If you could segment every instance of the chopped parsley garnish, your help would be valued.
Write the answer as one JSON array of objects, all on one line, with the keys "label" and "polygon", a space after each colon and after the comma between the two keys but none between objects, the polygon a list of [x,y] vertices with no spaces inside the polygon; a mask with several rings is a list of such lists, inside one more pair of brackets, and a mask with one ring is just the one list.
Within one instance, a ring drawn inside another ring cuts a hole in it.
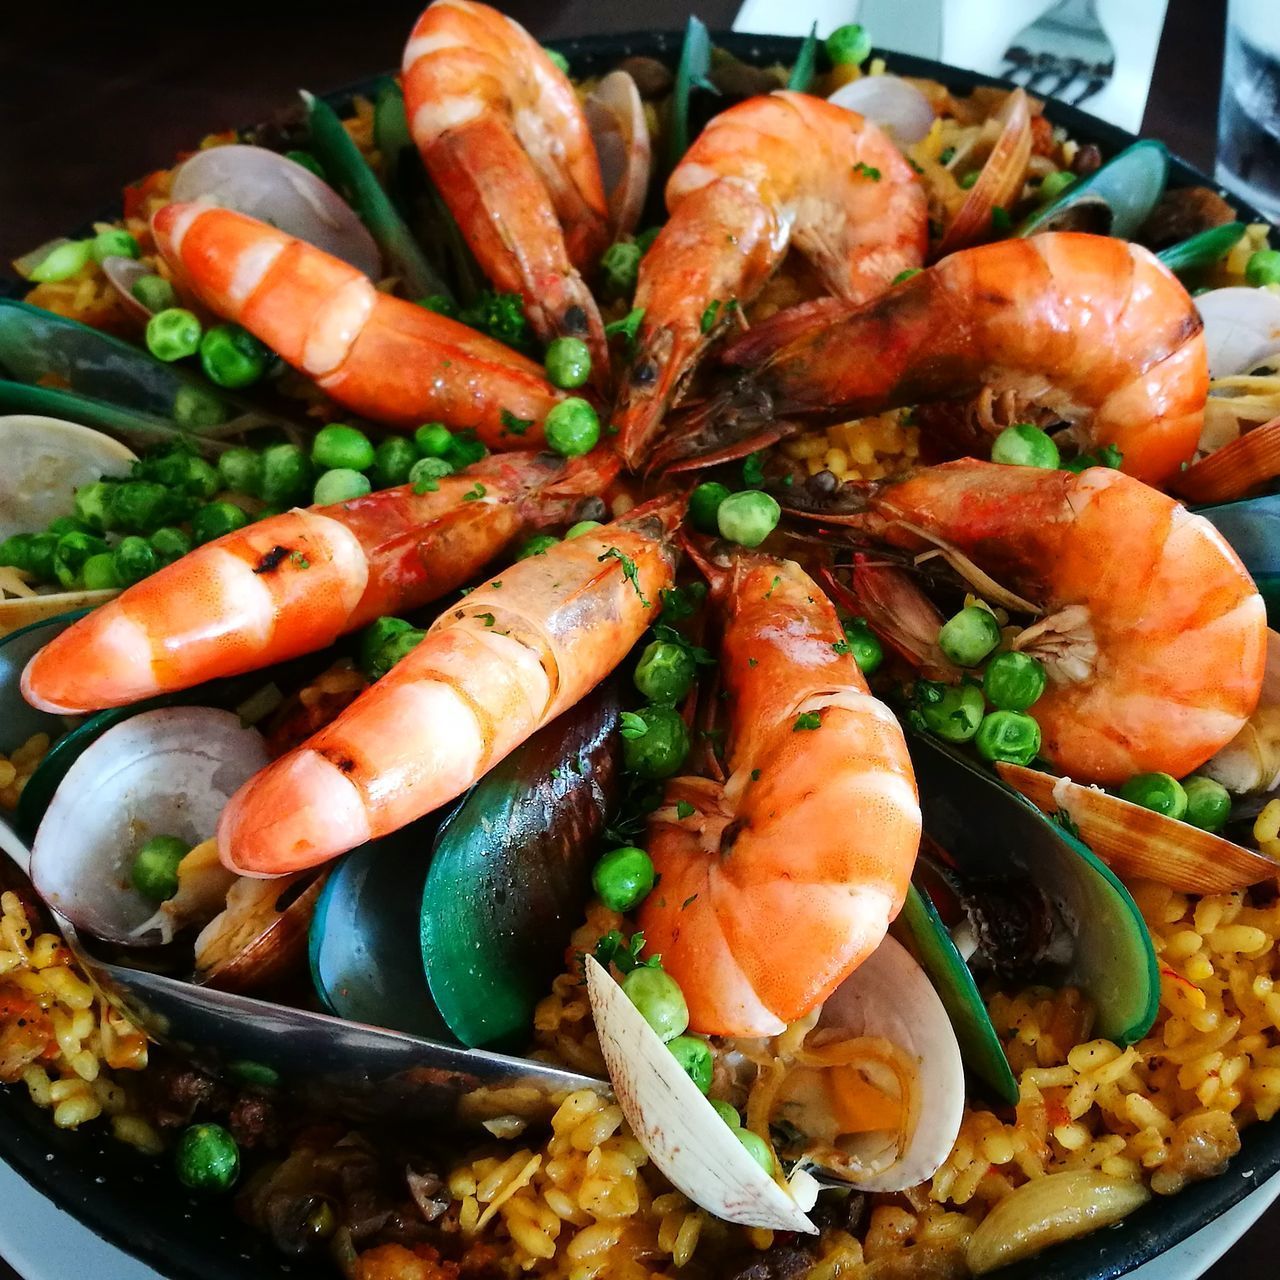
[{"label": "chopped parsley garnish", "polygon": [[700,326],[701,331],[704,335],[709,333],[715,325],[719,316],[721,305],[720,300],[712,300],[705,309],[701,317]]},{"label": "chopped parsley garnish", "polygon": [[858,174],[873,181],[879,181],[882,175],[879,169],[860,161],[853,168],[854,173]]},{"label": "chopped parsley garnish", "polygon": [[476,615],[479,619],[483,621],[485,626],[491,628],[496,623],[495,615],[491,612],[488,612]]},{"label": "chopped parsley garnish", "polygon": [[648,731],[648,726],[642,715],[634,712],[624,711],[620,717],[620,727],[619,731],[624,738],[633,739],[643,736]]},{"label": "chopped parsley garnish", "polygon": [[500,419],[504,433],[516,436],[523,436],[534,423],[534,419],[523,419],[518,417],[505,408],[500,411]]},{"label": "chopped parsley garnish", "polygon": [[759,488],[764,482],[763,452],[758,451],[748,454],[743,463],[742,472],[744,484],[749,488]]},{"label": "chopped parsley garnish", "polygon": [[639,329],[645,315],[645,308],[634,308],[624,317],[605,326],[604,331],[606,338],[619,336],[624,339],[628,352],[632,350],[635,344]]},{"label": "chopped parsley garnish", "polygon": [[485,496],[487,491],[484,485],[477,481],[472,489],[463,495],[463,501],[468,502],[475,501]]},{"label": "chopped parsley garnish", "polygon": [[677,802],[676,808],[677,818],[683,820],[692,816],[695,812],[695,808],[691,803],[682,800]]},{"label": "chopped parsley garnish", "polygon": [[608,559],[615,559],[619,561],[625,579],[630,581],[644,608],[650,608],[650,601],[645,598],[639,582],[638,569],[635,562],[616,547],[612,547],[598,557],[598,561],[602,562]]},{"label": "chopped parsley garnish", "polygon": [[610,931],[600,938],[594,952],[596,960],[607,968],[612,965],[625,974],[639,967],[661,968],[661,956],[653,956],[644,961],[640,961],[640,954],[645,945],[645,934],[639,930],[626,940],[620,930],[615,929]]},{"label": "chopped parsley garnish", "polygon": [[821,715],[817,712],[808,712],[798,716],[793,726],[793,731],[815,730],[821,727]]}]

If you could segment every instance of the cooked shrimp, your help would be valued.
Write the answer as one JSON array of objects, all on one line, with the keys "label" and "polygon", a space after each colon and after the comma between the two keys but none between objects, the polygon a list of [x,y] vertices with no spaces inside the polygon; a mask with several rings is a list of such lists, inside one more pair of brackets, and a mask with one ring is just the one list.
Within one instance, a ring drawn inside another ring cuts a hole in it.
[{"label": "cooked shrimp", "polygon": [[1049,688],[1029,710],[1042,730],[1041,754],[1056,770],[1080,782],[1117,784],[1140,772],[1161,771],[1183,778],[1234,738],[1259,703],[1268,634],[1263,600],[1235,553],[1210,522],[1122,472],[1096,466],[1080,473],[961,460],[931,468],[880,489],[870,500],[870,524],[883,539],[915,550],[944,544],[970,558],[978,568],[1040,608],[1043,615],[1014,639],[1013,647],[1038,657],[1048,669]]},{"label": "cooked shrimp", "polygon": [[924,190],[907,160],[881,129],[858,114],[803,94],[783,91],[745,101],[714,118],[674,170],[665,189],[670,219],[641,263],[635,306],[644,312],[633,359],[615,411],[620,450],[632,468],[641,466],[662,419],[709,342],[722,333],[769,278],[791,244],[813,262],[832,295],[855,304],[878,294],[903,270],[921,265],[927,243],[927,210]]},{"label": "cooked shrimp", "polygon": [[318,733],[247,782],[225,808],[218,830],[220,855],[227,867],[247,875],[274,876],[316,865],[370,839],[387,834],[456,797],[531,734],[580,700],[618,665],[660,608],[660,592],[672,584],[676,555],[673,534],[683,511],[683,500],[669,496],[638,507],[622,519],[512,565],[439,618],[418,647]]},{"label": "cooked shrimp", "polygon": [[542,419],[560,397],[534,362],[460,323],[380,291],[354,267],[259,221],[226,209],[171,203],[157,211],[152,225],[159,250],[213,312],[242,325],[342,405],[377,422],[407,429],[433,419],[456,429],[473,429],[491,449],[527,448],[542,442]]},{"label": "cooked shrimp", "polygon": [[905,898],[919,842],[921,819],[914,778],[901,730],[889,710],[871,695],[846,645],[836,612],[814,581],[794,562],[744,553],[713,584],[725,617],[721,667],[730,710],[724,783],[688,776],[668,783],[664,806],[650,819],[649,850],[661,879],[638,919],[647,942],[685,992],[694,1029],[714,1034],[772,1035],[812,1010],[877,947]]},{"label": "cooked shrimp", "polygon": [[522,26],[489,6],[466,0],[437,0],[422,13],[406,45],[403,62],[404,92],[411,131],[431,176],[483,270],[500,290],[521,293],[531,324],[544,342],[561,335],[582,336],[592,348],[593,367],[602,377],[609,367],[603,329],[596,303],[579,273],[594,267],[607,242],[607,209],[597,156],[583,110],[572,84]]},{"label": "cooked shrimp", "polygon": [[[257,669],[321,648],[381,615],[417,608],[464,583],[541,520],[564,518],[576,505],[564,466],[541,454],[493,455],[457,475],[440,478],[436,492],[415,493],[412,485],[381,491],[338,504],[286,512],[249,525],[199,547],[81,619],[33,656],[23,675],[22,690],[29,703],[50,712],[79,714],[185,688],[215,678]],[[547,488],[563,484],[566,502],[548,501]]]},{"label": "cooked shrimp", "polygon": [[1178,280],[1146,249],[1112,238],[1073,233],[1052,233],[959,251],[840,319],[822,312],[802,337],[792,333],[757,369],[761,343],[751,336],[725,359],[750,366],[745,380],[776,416],[813,415],[833,421],[923,401],[1013,394],[1017,421],[1038,409],[1067,423],[1083,451],[1112,443],[1121,450],[1123,471],[1153,484],[1165,483],[1194,455],[1203,419],[1208,380],[1202,324],[1193,303]]}]

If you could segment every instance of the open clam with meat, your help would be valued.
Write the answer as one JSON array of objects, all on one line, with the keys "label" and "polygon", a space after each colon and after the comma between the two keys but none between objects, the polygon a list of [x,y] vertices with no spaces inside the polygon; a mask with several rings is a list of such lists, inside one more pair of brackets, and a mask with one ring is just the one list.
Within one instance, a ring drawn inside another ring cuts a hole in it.
[{"label": "open clam with meat", "polygon": [[1280,459],[1280,253],[1211,191],[1172,187],[1162,146],[1142,141],[1103,161],[1021,90],[949,88],[888,72],[855,27],[804,45],[792,67],[740,63],[691,22],[675,67],[637,56],[584,76],[483,3],[435,0],[407,36],[402,71],[340,113],[316,96],[258,131],[221,134],[127,190],[121,218],[23,258],[23,298],[0,301],[0,537],[0,843],[11,857],[0,917],[0,1080],[26,1089],[64,1127],[107,1122],[202,1194],[225,1193],[291,1257],[330,1257],[353,1280],[507,1277],[919,1277],[981,1275],[1107,1225],[1227,1168],[1243,1129],[1280,1111],[1280,642],[1270,628]]}]

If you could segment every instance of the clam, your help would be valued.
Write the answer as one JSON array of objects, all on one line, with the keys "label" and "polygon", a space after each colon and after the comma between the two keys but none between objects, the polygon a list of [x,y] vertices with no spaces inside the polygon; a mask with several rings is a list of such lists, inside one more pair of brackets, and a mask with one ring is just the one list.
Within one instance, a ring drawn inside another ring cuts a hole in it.
[{"label": "clam", "polygon": [[156,274],[154,269],[141,261],[125,256],[109,256],[102,261],[102,270],[124,307],[135,320],[144,325],[154,313],[134,294],[134,287],[140,279]]},{"label": "clam", "polygon": [[1237,736],[1203,766],[1200,772],[1214,779],[1236,795],[1274,792],[1280,785],[1280,634],[1269,629],[1263,684],[1257,708]]},{"label": "clam", "polygon": [[1178,474],[1173,483],[1180,497],[1194,503],[1226,503],[1230,505],[1203,509],[1199,512],[1212,520],[1235,546],[1237,537],[1248,543],[1259,566],[1274,561],[1274,553],[1266,554],[1259,535],[1273,522],[1276,509],[1272,500],[1264,498],[1246,502],[1231,501],[1280,477],[1280,416],[1257,426],[1195,461]]},{"label": "clam", "polygon": [[1229,892],[1278,876],[1280,864],[1263,854],[1237,845],[1222,837],[1133,804],[1100,789],[1011,764],[998,765],[1001,778],[1046,813],[1063,815],[1100,859],[1126,878],[1148,878],[1183,892],[1199,894]]},{"label": "clam", "polygon": [[[1028,969],[1057,985],[1081,988],[1095,1005],[1097,1033],[1124,1045],[1138,1040],[1149,1030],[1158,1008],[1158,971],[1150,934],[1131,896],[1109,868],[1085,845],[1021,795],[963,755],[924,735],[908,732],[908,741],[921,795],[924,831],[948,855],[959,896],[969,904],[985,940],[999,938],[1004,920],[1015,919],[1026,941],[1009,959],[1020,975]],[[1011,900],[1017,911],[1010,917],[1000,907]],[[996,948],[986,947],[986,955],[998,961]]]},{"label": "clam", "polygon": [[74,925],[101,939],[123,945],[156,945],[165,939],[152,904],[133,888],[129,872],[134,849],[153,835],[173,834],[193,847],[211,836],[228,797],[268,760],[261,734],[242,727],[235,714],[209,707],[164,707],[136,714],[111,727],[88,746],[65,773],[41,821],[32,846],[31,877],[43,900]]},{"label": "clam", "polygon": [[263,147],[237,144],[207,148],[196,152],[177,169],[172,182],[171,198],[175,203],[202,202],[219,205],[268,223],[343,260],[375,281],[382,273],[381,257],[375,240],[351,208],[330,185],[303,166]]},{"label": "clam", "polygon": [[633,233],[640,221],[648,191],[652,160],[649,131],[643,103],[634,79],[624,70],[615,70],[602,78],[584,101],[583,108],[598,156],[608,204],[611,231],[614,236]]},{"label": "clam", "polygon": [[303,90],[301,95],[306,108],[312,149],[329,177],[342,193],[377,243],[388,272],[400,278],[410,297],[419,298],[434,295],[449,295],[448,288],[430,263],[334,110],[327,102]]},{"label": "clam", "polygon": [[1210,378],[1219,379],[1245,373],[1280,352],[1280,297],[1269,290],[1243,286],[1235,286],[1207,291],[1197,296],[1195,302],[1204,324],[1204,333]]},{"label": "clam", "polygon": [[933,107],[917,86],[897,76],[885,74],[873,76],[864,76],[847,82],[830,95],[828,102],[859,113],[886,130],[898,145],[905,148],[923,139],[932,127],[935,117]]},{"label": "clam", "polygon": [[1168,181],[1169,153],[1162,143],[1148,139],[1135,142],[1091,174],[1074,182],[1060,196],[1032,214],[1018,228],[1019,236],[1061,230],[1083,231],[1132,239],[1158,203]]}]

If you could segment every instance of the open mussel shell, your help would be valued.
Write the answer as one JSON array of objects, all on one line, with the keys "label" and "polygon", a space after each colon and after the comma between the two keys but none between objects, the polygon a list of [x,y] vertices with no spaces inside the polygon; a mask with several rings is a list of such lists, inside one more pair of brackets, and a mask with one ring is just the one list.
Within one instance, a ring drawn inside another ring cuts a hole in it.
[{"label": "open mussel shell", "polygon": [[620,711],[616,688],[608,683],[544,729],[487,774],[442,825],[426,878],[421,911],[421,954],[434,1003],[454,1035],[467,1046],[503,1044],[528,1036],[534,1008],[561,967],[571,931],[581,922],[590,888],[590,866],[617,790],[620,761],[616,727]]},{"label": "open mussel shell", "polygon": [[97,938],[123,945],[153,945],[163,940],[152,903],[131,886],[130,865],[137,848],[153,835],[174,835],[193,847],[212,836],[224,805],[239,786],[268,762],[261,734],[243,727],[233,713],[206,707],[167,707],[137,714],[110,728],[85,749],[67,771],[44,814],[32,846],[30,878],[43,899],[58,913]]},{"label": "open mussel shell", "polygon": [[995,1098],[1007,1105],[1015,1105],[1019,1098],[1019,1087],[971,970],[926,892],[914,885],[909,889],[899,921],[915,957],[929,977],[951,1021],[965,1065],[985,1084]]},{"label": "open mussel shell", "polygon": [[1280,875],[1280,863],[1214,834],[1131,803],[1097,788],[1015,765],[998,765],[1001,778],[1048,814],[1061,813],[1071,820],[1083,840],[1108,865],[1124,877],[1151,879],[1182,892],[1199,894],[1229,892]]},{"label": "open mussel shell", "polygon": [[1017,234],[1022,236],[1051,231],[1068,230],[1107,234],[1123,239],[1132,239],[1160,200],[1168,180],[1169,154],[1163,143],[1149,139],[1136,142],[1118,154],[1093,173],[1075,182],[1060,196],[1035,212],[1020,225]]},{"label": "open mussel shell", "polygon": [[452,1034],[436,1008],[427,985],[419,937],[422,892],[439,821],[431,815],[392,834],[354,850],[336,865],[320,893],[310,930],[309,953],[312,982],[324,1006],[338,1017],[433,1039],[453,1040]]},{"label": "open mussel shell", "polygon": [[1025,877],[1043,894],[1056,916],[1054,939],[1067,947],[1066,962],[1054,964],[1053,983],[1080,987],[1095,1005],[1097,1033],[1124,1045],[1138,1040],[1151,1028],[1159,1003],[1158,969],[1150,935],[1135,902],[1114,874],[1083,844],[1051,820],[1031,802],[967,758],[924,734],[909,732],[908,742],[921,796],[924,831],[952,858],[960,879],[978,884]]}]

